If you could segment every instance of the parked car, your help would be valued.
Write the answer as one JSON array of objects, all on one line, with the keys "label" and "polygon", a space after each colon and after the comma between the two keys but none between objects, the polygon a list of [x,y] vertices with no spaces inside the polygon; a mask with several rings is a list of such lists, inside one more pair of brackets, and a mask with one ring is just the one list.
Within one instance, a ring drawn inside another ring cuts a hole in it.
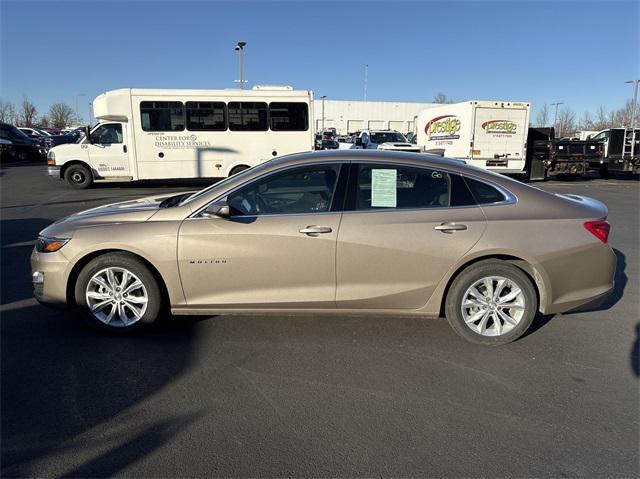
[{"label": "parked car", "polygon": [[339,144],[336,140],[332,139],[322,139],[321,142],[321,148],[319,149],[326,150],[337,149],[339,148]]},{"label": "parked car", "polygon": [[409,143],[405,137],[400,133],[394,130],[362,130],[354,139],[355,148],[388,150],[412,152],[420,152],[421,148],[414,144]]},{"label": "parked car", "polygon": [[6,161],[5,156],[12,161],[14,159],[19,161],[43,159],[46,154],[46,148],[44,144],[41,140],[30,138],[24,133],[14,126],[6,123],[0,123],[0,138],[10,142],[10,145],[6,143],[2,151],[3,161]]},{"label": "parked car", "polygon": [[263,163],[198,192],[150,197],[91,209],[62,219],[40,232],[31,259],[34,293],[39,302],[78,305],[93,325],[112,331],[130,331],[154,322],[165,303],[174,314],[275,313],[330,313],[437,316],[443,311],[454,330],[468,341],[492,346],[513,341],[528,329],[537,311],[547,314],[563,312],[605,297],[612,291],[616,258],[608,244],[607,206],[591,198],[549,193],[499,175],[430,155],[375,151],[333,151],[295,154]]}]

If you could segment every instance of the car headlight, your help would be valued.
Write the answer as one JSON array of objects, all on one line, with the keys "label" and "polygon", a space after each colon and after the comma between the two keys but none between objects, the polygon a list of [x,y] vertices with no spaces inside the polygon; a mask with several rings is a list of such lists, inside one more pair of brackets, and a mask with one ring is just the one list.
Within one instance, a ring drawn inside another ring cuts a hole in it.
[{"label": "car headlight", "polygon": [[42,253],[56,252],[62,248],[71,238],[54,238],[39,236],[36,242],[36,251]]},{"label": "car headlight", "polygon": [[47,155],[47,159],[50,160],[55,161],[55,155],[54,151],[50,150]]}]

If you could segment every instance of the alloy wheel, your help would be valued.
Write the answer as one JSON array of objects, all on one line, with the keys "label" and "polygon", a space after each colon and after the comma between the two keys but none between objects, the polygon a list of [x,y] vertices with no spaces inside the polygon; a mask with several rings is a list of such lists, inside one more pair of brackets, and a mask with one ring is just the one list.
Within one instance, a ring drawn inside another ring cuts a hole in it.
[{"label": "alloy wheel", "polygon": [[487,276],[473,283],[464,294],[461,307],[464,322],[473,331],[484,336],[500,336],[508,333],[516,327],[523,318],[526,308],[525,296],[519,285],[511,279],[500,276]]},{"label": "alloy wheel", "polygon": [[144,316],[148,302],[148,294],[143,282],[133,273],[122,267],[108,267],[97,272],[91,277],[87,285],[85,295],[87,304],[92,314],[104,324],[114,327],[127,327],[138,322]]}]

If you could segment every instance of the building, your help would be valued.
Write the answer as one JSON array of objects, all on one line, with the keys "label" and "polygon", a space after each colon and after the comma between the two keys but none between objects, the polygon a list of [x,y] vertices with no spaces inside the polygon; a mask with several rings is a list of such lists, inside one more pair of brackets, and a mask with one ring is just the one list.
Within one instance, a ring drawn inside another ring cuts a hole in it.
[{"label": "building", "polygon": [[[324,99],[324,128],[336,127],[338,133],[343,135],[364,129],[389,129],[396,130],[402,133],[406,133],[415,129],[415,120],[421,110],[433,106],[433,103],[414,103],[371,101],[337,100],[330,100]],[[323,127],[323,99],[314,99],[315,128],[318,133]]]}]

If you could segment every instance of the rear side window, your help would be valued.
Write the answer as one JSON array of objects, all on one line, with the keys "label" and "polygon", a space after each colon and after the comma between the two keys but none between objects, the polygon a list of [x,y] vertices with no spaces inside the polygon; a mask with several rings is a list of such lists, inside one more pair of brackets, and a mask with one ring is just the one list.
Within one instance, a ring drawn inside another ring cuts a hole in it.
[{"label": "rear side window", "polygon": [[156,131],[160,132],[171,131],[183,131],[185,126],[184,115],[184,106],[182,102],[164,101],[144,101],[140,103],[141,123],[143,131]]},{"label": "rear side window", "polygon": [[501,202],[506,200],[505,195],[492,186],[480,181],[479,181],[466,177],[465,180],[474,197],[478,204],[488,204]]},{"label": "rear side window", "polygon": [[228,102],[228,113],[229,129],[233,131],[266,131],[268,128],[268,110],[267,103],[257,102]]},{"label": "rear side window", "polygon": [[358,165],[357,182],[355,196],[355,209],[360,210],[396,208],[400,209],[437,208],[450,206],[451,179],[449,174],[436,170],[423,168],[407,167],[399,165],[365,165]]},{"label": "rear side window", "polygon": [[274,102],[269,104],[270,124],[271,130],[276,131],[305,131],[309,129],[308,107],[306,103]]},{"label": "rear side window", "polygon": [[224,102],[187,102],[186,107],[187,129],[191,131],[222,131],[226,130],[226,106]]}]

